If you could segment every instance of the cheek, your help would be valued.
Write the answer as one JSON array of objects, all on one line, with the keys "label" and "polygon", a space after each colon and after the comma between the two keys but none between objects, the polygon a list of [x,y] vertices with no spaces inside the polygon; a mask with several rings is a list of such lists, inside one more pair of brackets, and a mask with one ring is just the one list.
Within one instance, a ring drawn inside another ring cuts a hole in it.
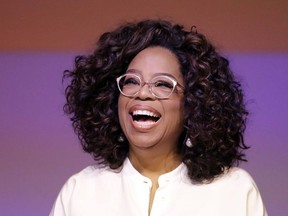
[{"label": "cheek", "polygon": [[169,115],[170,116],[171,116],[170,120],[172,121],[172,124],[182,127],[184,123],[184,104],[183,100],[179,100],[181,101],[176,101],[171,104],[166,106],[167,108],[170,107],[169,111],[168,109]]},{"label": "cheek", "polygon": [[174,112],[177,113],[179,121],[179,123],[181,126],[182,127],[184,123],[184,108],[183,103],[179,103],[178,105],[178,109],[176,110],[179,110]]},{"label": "cheek", "polygon": [[183,116],[184,106],[184,98],[182,97],[179,99],[174,101],[174,103],[173,107],[176,111],[177,109],[177,112],[182,114]]}]

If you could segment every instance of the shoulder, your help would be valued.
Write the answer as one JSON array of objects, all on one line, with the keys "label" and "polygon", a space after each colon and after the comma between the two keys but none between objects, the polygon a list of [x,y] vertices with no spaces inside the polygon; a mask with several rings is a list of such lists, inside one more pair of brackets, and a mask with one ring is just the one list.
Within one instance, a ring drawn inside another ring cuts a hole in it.
[{"label": "shoulder", "polygon": [[115,169],[115,170],[108,167],[100,164],[95,164],[97,165],[92,165],[88,166],[77,173],[71,176],[68,181],[71,179],[80,180],[87,180],[104,177],[115,176],[119,175],[121,169]]},{"label": "shoulder", "polygon": [[65,183],[62,187],[61,192],[60,190],[59,196],[64,200],[70,200],[72,196],[75,198],[79,197],[83,197],[84,194],[89,194],[93,191],[97,191],[99,195],[102,193],[106,193],[108,189],[113,187],[106,187],[106,185],[113,185],[118,186],[120,181],[121,177],[120,178],[121,172],[118,170],[113,170],[108,167],[104,167],[99,165],[93,165],[85,168],[79,172],[71,176]]},{"label": "shoulder", "polygon": [[250,174],[245,170],[243,168],[237,167],[231,167],[231,168],[224,172],[224,173],[223,177],[220,177],[220,179],[223,178],[223,180],[232,181],[238,181],[250,183],[254,183],[254,181]]},{"label": "shoulder", "polygon": [[[114,195],[113,190],[118,189],[117,194],[122,194],[118,192],[121,184],[121,172],[118,170],[113,170],[108,167],[102,167],[98,165],[93,166],[89,166],[77,173],[71,176],[66,182],[63,186],[58,195],[50,215],[89,215],[87,212],[94,212],[93,208],[95,207],[95,203],[101,203],[105,199],[109,200],[111,197],[111,195]],[[75,211],[75,214],[70,213]],[[81,212],[79,214],[76,212]],[[82,213],[84,212],[88,214]]]},{"label": "shoulder", "polygon": [[256,184],[254,180],[250,174],[245,170],[243,168],[237,167],[233,167],[229,169],[229,170],[225,172],[222,178],[223,178],[223,181],[240,184],[243,186],[250,187],[256,187]]},{"label": "shoulder", "polygon": [[223,174],[214,180],[214,183],[217,184],[225,183],[226,184],[233,184],[233,185],[237,183],[238,184],[250,186],[256,185],[253,179],[249,173],[245,170],[243,168],[237,167],[231,167],[231,168],[226,170]]},{"label": "shoulder", "polygon": [[249,173],[245,170],[241,168],[237,167],[232,167],[219,179],[222,184],[227,184],[231,194],[235,197],[236,203],[246,203],[246,209],[247,215],[264,215],[266,216],[267,214],[260,192],[254,180]]},{"label": "shoulder", "polygon": [[215,179],[210,185],[210,187],[213,187],[217,188],[223,192],[228,191],[226,192],[237,194],[242,194],[243,196],[247,196],[252,193],[258,194],[260,192],[259,191],[256,184],[254,180],[249,173],[245,170],[241,168],[237,167],[231,167],[231,168],[225,171],[224,174]]},{"label": "shoulder", "polygon": [[92,165],[88,166],[77,173],[71,176],[70,178],[73,179],[88,179],[93,178],[100,175],[104,175],[112,171],[109,167],[106,167],[101,165],[95,164],[97,165]]},{"label": "shoulder", "polygon": [[115,180],[117,180],[117,176],[119,176],[120,170],[113,170],[108,167],[106,167],[99,165],[92,165],[85,168],[79,172],[73,175],[67,180],[62,189],[62,190],[66,190],[71,191],[76,188],[87,188],[92,187],[99,184],[96,183],[106,182],[109,182]]}]

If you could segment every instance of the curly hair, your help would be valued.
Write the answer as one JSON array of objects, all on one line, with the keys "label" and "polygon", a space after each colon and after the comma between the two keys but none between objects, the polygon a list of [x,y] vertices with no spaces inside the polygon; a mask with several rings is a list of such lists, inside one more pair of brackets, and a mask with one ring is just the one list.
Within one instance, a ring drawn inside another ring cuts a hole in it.
[{"label": "curly hair", "polygon": [[[65,113],[71,117],[73,127],[81,142],[84,151],[93,155],[94,159],[100,163],[113,169],[120,168],[129,152],[129,142],[125,139],[120,141],[119,137],[123,136],[118,117],[118,103],[119,91],[117,87],[116,78],[124,73],[132,59],[142,50],[148,47],[157,46],[166,48],[173,52],[178,59],[185,84],[184,101],[184,131],[179,139],[178,152],[181,156],[183,163],[187,166],[190,179],[196,182],[209,182],[224,172],[224,170],[242,161],[246,161],[244,151],[249,147],[244,143],[243,134],[245,129],[248,112],[245,107],[241,87],[230,69],[228,60],[219,54],[205,36],[194,30],[186,31],[182,25],[159,19],[160,20],[145,20],[133,23],[125,23],[114,30],[101,35],[92,54],[77,56],[75,60],[75,69],[64,71],[63,80],[69,79],[69,83],[65,90],[67,102],[64,106]],[[189,137],[193,144],[192,148],[184,145],[185,137]]]}]

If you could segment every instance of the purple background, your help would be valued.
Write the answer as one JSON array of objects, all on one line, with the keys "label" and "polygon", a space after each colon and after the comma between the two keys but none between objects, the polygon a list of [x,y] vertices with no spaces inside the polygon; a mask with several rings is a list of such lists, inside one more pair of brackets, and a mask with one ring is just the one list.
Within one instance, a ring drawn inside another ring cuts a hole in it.
[{"label": "purple background", "polygon": [[[62,113],[62,106],[64,102],[64,97],[61,79],[63,70],[71,67],[74,57],[74,53],[0,53],[0,183],[0,215],[11,216],[27,215],[31,216],[48,215],[55,199],[60,189],[68,177],[93,162],[89,155],[83,153],[70,125],[68,118]],[[288,212],[288,189],[286,185],[288,181],[288,140],[287,136],[288,130],[288,54],[282,53],[228,53],[232,67],[243,84],[249,109],[251,113],[248,124],[246,135],[247,144],[253,147],[248,152],[249,163],[240,165],[248,170],[255,180],[260,190],[270,216],[286,216]]]}]

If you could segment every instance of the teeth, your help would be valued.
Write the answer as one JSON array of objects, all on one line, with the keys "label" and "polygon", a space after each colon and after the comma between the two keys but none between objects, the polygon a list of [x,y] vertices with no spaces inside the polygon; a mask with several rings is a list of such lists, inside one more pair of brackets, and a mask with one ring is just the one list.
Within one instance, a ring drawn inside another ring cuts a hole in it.
[{"label": "teeth", "polygon": [[142,122],[136,121],[139,126],[143,128],[146,127],[156,124],[156,122]]},{"label": "teeth", "polygon": [[145,110],[135,110],[135,112],[134,110],[132,114],[135,115],[145,115],[153,117],[159,117],[159,116],[152,112]]}]

